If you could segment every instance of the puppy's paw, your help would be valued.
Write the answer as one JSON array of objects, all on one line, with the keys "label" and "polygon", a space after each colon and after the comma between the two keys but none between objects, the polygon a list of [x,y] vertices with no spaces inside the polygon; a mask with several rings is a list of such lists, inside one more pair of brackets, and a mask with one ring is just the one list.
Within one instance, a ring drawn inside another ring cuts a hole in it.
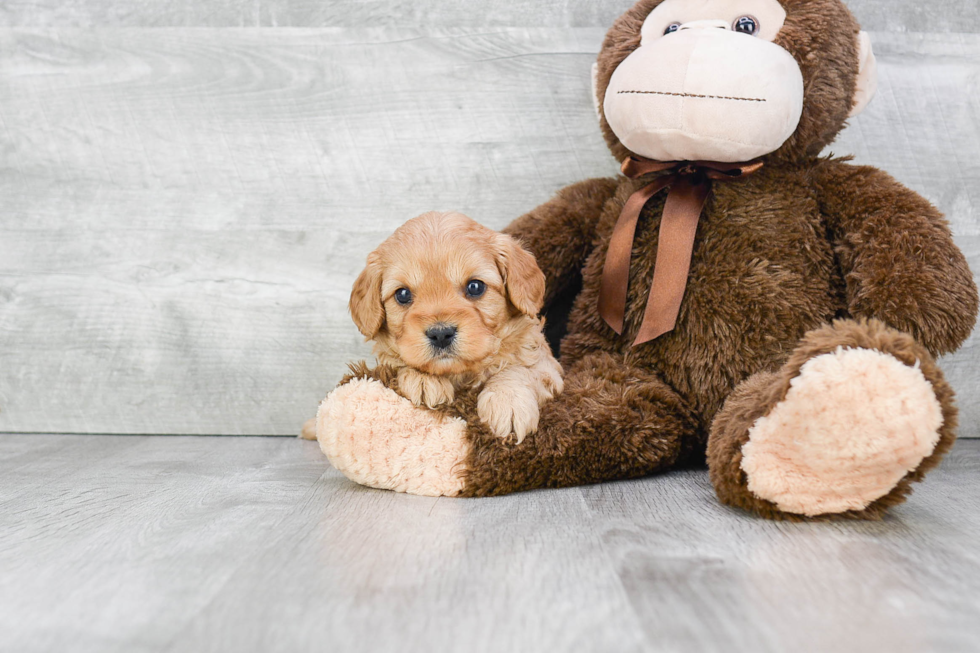
[{"label": "puppy's paw", "polygon": [[440,405],[451,403],[455,397],[455,392],[452,383],[448,378],[435,376],[423,373],[411,368],[403,368],[398,371],[398,381],[399,389],[404,396],[418,406],[424,405],[430,408],[434,408]]},{"label": "puppy's paw", "polygon": [[537,430],[539,418],[539,408],[535,393],[527,387],[509,387],[503,384],[488,385],[478,396],[477,409],[479,417],[497,437],[506,438],[513,432],[519,445],[527,436]]},{"label": "puppy's paw", "polygon": [[541,381],[538,393],[538,400],[539,404],[559,396],[564,391],[563,370],[560,364],[551,356],[549,351],[547,358],[539,368],[539,376]]}]

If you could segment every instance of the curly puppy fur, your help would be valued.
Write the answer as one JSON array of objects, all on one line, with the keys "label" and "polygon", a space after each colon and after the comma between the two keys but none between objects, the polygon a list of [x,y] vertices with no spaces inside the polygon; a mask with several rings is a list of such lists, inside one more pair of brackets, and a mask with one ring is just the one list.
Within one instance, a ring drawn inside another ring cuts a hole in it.
[{"label": "curly puppy fur", "polygon": [[[499,438],[514,434],[518,443],[538,427],[539,406],[562,391],[561,369],[544,338],[542,320],[537,317],[543,303],[544,279],[532,256],[511,237],[489,229],[458,213],[432,213],[409,220],[368,256],[367,266],[355,282],[350,301],[350,312],[360,331],[371,341],[380,364],[396,369],[401,394],[418,405],[433,407],[453,402],[458,389],[479,388],[478,413]],[[435,346],[431,335],[439,328],[450,329],[449,344],[443,348]],[[467,292],[469,283],[481,284],[478,296]],[[400,289],[410,300],[402,303],[395,296]]]}]

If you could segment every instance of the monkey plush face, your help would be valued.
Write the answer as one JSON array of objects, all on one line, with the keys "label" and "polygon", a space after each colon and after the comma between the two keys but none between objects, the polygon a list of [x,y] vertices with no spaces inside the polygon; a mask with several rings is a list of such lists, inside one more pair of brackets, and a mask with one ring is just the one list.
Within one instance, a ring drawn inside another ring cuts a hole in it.
[{"label": "monkey plush face", "polygon": [[747,161],[785,149],[788,156],[812,155],[832,140],[848,116],[862,108],[873,92],[874,61],[869,42],[839,0],[641,0],[610,29],[595,71],[600,114],[607,139],[619,159],[631,153],[659,161],[706,160],[725,162]]},{"label": "monkey plush face", "polygon": [[665,0],[647,17],[642,26],[640,47],[627,57],[614,72],[604,97],[605,116],[611,128],[630,151],[651,159],[665,161],[679,160],[748,161],[776,150],[794,133],[802,113],[804,90],[802,72],[790,53],[772,42],[785,22],[786,12],[776,0],[712,0],[696,3],[679,0]]}]

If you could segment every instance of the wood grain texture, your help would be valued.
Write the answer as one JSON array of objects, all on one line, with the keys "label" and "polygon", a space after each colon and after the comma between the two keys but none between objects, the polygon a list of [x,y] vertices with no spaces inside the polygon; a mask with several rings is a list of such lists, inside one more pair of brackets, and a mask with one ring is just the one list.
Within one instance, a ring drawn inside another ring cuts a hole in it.
[{"label": "wood grain texture", "polygon": [[[497,229],[571,182],[617,171],[594,122],[588,75],[603,29],[477,29],[456,27],[416,29],[0,29],[0,318],[0,432],[293,434],[343,373],[345,362],[368,354],[346,312],[346,295],[368,252],[401,222],[428,209],[459,209]],[[946,211],[975,271],[980,269],[978,130],[980,38],[973,35],[919,35],[875,33],[882,79],[880,96],[843,136],[834,151],[886,169]],[[980,435],[980,347],[975,336],[964,350],[944,363],[961,397],[964,435]]]},{"label": "wood grain texture", "polygon": [[[222,0],[172,0],[113,2],[106,0],[6,0],[0,7],[0,26],[23,27],[358,27],[375,26],[483,28],[490,27],[608,27],[616,17],[633,4],[633,0],[491,0],[480,2],[461,2],[457,0]],[[883,30],[901,32],[980,32],[980,6],[973,0],[944,0],[940,2],[921,2],[917,0],[847,0],[847,4],[866,30]]]},{"label": "wood grain texture", "polygon": [[642,652],[927,651],[973,651],[980,647],[980,566],[975,545],[980,532],[980,441],[962,441],[910,499],[880,523],[783,524],[764,521],[718,505],[705,472],[682,472],[635,481],[479,500],[421,498],[357,487],[330,469],[314,443],[278,438],[209,438],[0,435],[0,650],[93,652],[226,651],[273,653],[311,651]]},{"label": "wood grain texture", "polygon": [[889,651],[974,651],[980,644],[980,563],[974,552],[980,525],[976,472],[980,470],[979,441],[964,441],[954,450],[947,463],[918,488],[908,504],[897,508],[882,522],[804,524],[762,523],[719,505],[703,472],[678,473],[643,483],[607,484],[586,489],[585,495],[596,516],[595,521],[646,634],[664,651]]},{"label": "wood grain texture", "polygon": [[[262,548],[284,511],[302,497],[323,471],[322,459],[311,448],[280,446],[290,441],[269,439],[238,439],[229,447],[219,439],[83,437],[67,438],[34,437],[40,446],[30,462],[22,454],[17,468],[0,461],[0,510],[5,524],[0,533],[0,567],[4,571],[0,591],[0,651],[138,651],[161,650],[203,609],[240,565],[243,553]],[[17,436],[1,436],[0,451],[17,444]],[[45,446],[54,441],[64,447],[56,452]]]}]

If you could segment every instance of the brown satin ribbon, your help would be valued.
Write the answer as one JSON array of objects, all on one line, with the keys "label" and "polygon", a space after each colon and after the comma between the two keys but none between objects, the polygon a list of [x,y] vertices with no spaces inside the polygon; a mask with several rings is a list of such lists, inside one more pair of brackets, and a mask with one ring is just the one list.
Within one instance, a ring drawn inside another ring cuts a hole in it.
[{"label": "brown satin ribbon", "polygon": [[613,231],[602,275],[599,300],[599,312],[604,321],[619,334],[623,334],[631,253],[637,223],[643,208],[650,199],[665,188],[669,189],[662,217],[653,279],[642,322],[633,346],[652,340],[674,329],[686,286],[698,223],[713,181],[730,181],[754,173],[764,165],[758,160],[745,163],[691,162],[659,162],[633,156],[623,161],[622,173],[632,179],[656,172],[671,171],[669,175],[662,176],[635,192],[626,203]]}]

